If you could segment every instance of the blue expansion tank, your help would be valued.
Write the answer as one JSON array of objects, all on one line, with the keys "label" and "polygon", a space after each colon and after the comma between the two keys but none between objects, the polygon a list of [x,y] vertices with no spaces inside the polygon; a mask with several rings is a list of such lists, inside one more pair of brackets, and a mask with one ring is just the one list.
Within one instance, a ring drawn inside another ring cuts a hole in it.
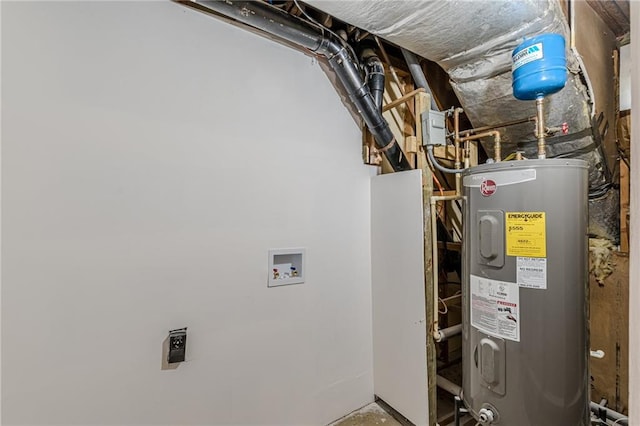
[{"label": "blue expansion tank", "polygon": [[565,41],[563,35],[552,33],[548,33],[527,39],[515,48],[512,54],[512,86],[514,96],[520,100],[533,100],[559,91],[565,86],[567,78],[565,47]]}]

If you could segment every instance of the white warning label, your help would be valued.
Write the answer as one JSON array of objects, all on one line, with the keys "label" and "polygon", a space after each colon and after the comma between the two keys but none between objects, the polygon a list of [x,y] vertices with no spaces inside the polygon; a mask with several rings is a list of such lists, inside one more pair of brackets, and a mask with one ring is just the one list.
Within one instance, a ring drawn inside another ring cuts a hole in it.
[{"label": "white warning label", "polygon": [[522,287],[537,289],[547,289],[547,258],[517,257],[516,269],[517,275],[517,284]]},{"label": "white warning label", "polygon": [[470,279],[471,311],[471,324],[476,328],[490,335],[514,341],[520,341],[519,288],[517,283],[504,282],[471,275]]}]

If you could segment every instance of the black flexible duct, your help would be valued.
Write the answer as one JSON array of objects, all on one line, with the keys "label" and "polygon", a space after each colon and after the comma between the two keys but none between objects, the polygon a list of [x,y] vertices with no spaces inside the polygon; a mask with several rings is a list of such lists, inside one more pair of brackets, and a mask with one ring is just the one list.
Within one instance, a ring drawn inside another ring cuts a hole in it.
[{"label": "black flexible duct", "polygon": [[395,171],[411,170],[412,167],[395,139],[389,126],[376,104],[367,85],[363,81],[356,63],[342,43],[331,34],[325,34],[323,29],[261,1],[178,1],[182,4],[201,10],[212,11],[264,31],[326,57],[330,65],[346,90],[352,102],[362,117],[369,130],[374,137],[377,146],[384,154]]}]

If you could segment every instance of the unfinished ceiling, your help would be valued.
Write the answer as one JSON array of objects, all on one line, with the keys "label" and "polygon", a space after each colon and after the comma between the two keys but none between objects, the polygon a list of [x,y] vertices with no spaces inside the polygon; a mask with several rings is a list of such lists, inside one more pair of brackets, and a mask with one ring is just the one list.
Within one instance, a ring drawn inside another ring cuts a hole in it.
[{"label": "unfinished ceiling", "polygon": [[[563,90],[546,98],[546,121],[553,135],[548,138],[547,156],[581,158],[589,163],[589,177],[592,199],[606,195],[610,182],[600,147],[600,136],[593,106],[593,93],[587,73],[580,56],[569,44],[570,29],[559,0],[536,0],[473,2],[461,0],[409,2],[310,0],[311,5],[348,23],[363,29],[439,64],[449,75],[450,82],[474,127],[489,126],[520,120],[525,123],[500,128],[505,155],[520,149],[529,158],[535,158],[537,142],[534,133],[534,124],[525,120],[535,114],[534,101],[525,102],[516,100],[512,94],[511,55],[513,49],[527,37],[551,32],[563,34],[567,42],[568,81]],[[618,239],[614,222],[592,226],[593,232],[609,239]],[[592,202],[592,216],[607,221],[609,207]],[[488,153],[494,152],[492,140],[482,144]],[[568,134],[557,131],[565,122],[568,126]],[[617,204],[609,200],[604,204]]]},{"label": "unfinished ceiling", "polygon": [[629,0],[609,0],[605,1],[601,0],[587,0],[587,2],[614,33],[619,38],[629,34],[630,30],[630,5]]}]

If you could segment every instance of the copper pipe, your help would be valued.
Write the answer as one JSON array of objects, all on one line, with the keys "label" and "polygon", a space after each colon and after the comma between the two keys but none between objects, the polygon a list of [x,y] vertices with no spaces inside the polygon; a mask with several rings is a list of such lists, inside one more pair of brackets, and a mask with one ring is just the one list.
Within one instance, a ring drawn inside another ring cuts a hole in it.
[{"label": "copper pipe", "polygon": [[470,150],[469,141],[465,141],[464,144],[464,167],[465,169],[470,167]]},{"label": "copper pipe", "polygon": [[485,132],[472,135],[468,135],[460,139],[462,141],[468,141],[480,139],[486,137],[494,137],[494,159],[497,163],[501,161],[501,141],[500,132],[494,130],[494,131]]},{"label": "copper pipe", "polygon": [[[461,162],[460,141],[461,143],[459,132],[459,116],[464,110],[461,108],[454,108],[454,154],[455,158],[454,163],[454,169],[461,169]],[[455,177],[456,191],[457,194],[461,194],[461,174],[457,173]]]},{"label": "copper pipe", "polygon": [[546,159],[546,145],[545,134],[544,111],[544,104],[543,106],[544,98],[539,96],[536,100],[537,117],[536,120],[536,136],[538,140],[538,159]]},{"label": "copper pipe", "polygon": [[529,118],[524,118],[507,122],[500,123],[493,125],[486,126],[465,130],[465,132],[475,133],[482,132],[489,130],[492,130],[504,127],[508,127],[529,122],[536,120],[536,117],[527,117]]},{"label": "copper pipe", "polygon": [[460,141],[461,143],[459,132],[459,116],[462,111],[463,113],[463,108],[454,108],[454,136],[455,158],[455,169],[459,169],[461,165],[460,146]]},{"label": "copper pipe", "polygon": [[494,138],[494,159],[497,163],[501,161],[501,144],[500,133],[496,131]]}]

